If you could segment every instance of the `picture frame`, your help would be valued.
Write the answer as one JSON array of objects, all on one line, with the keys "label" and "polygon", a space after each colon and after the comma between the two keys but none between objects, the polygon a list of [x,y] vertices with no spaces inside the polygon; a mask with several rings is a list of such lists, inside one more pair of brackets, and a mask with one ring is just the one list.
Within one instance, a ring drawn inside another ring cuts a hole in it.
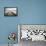
[{"label": "picture frame", "polygon": [[18,16],[18,8],[16,7],[4,7],[4,16]]}]

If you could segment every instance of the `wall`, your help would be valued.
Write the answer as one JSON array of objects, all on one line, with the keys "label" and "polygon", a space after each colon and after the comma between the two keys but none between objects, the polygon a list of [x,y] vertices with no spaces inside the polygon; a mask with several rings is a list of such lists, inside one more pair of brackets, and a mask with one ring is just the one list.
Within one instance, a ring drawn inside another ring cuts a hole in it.
[{"label": "wall", "polygon": [[[7,44],[8,42],[7,35],[8,37],[9,32],[18,32],[17,28],[17,24],[46,24],[46,0],[0,0],[0,44]],[[16,17],[4,17],[4,7],[18,7],[18,16]],[[17,40],[16,41],[17,43]]]}]

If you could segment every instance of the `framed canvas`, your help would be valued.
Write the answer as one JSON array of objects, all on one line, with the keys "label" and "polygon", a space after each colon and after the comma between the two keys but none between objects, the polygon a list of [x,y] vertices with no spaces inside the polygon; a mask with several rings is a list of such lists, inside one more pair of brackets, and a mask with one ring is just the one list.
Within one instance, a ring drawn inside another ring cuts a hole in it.
[{"label": "framed canvas", "polygon": [[4,16],[18,16],[18,8],[16,7],[4,7]]}]

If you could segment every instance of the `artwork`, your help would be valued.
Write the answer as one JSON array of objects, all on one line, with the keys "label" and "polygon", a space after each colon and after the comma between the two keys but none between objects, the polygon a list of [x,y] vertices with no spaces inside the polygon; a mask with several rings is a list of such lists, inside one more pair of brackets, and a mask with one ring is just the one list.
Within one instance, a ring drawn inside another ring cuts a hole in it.
[{"label": "artwork", "polygon": [[4,10],[4,16],[18,16],[18,9],[15,7],[5,7]]},{"label": "artwork", "polygon": [[19,32],[20,30],[20,40],[26,39],[24,40],[26,40],[39,41],[46,41],[46,25],[21,25],[19,26],[20,28]]}]

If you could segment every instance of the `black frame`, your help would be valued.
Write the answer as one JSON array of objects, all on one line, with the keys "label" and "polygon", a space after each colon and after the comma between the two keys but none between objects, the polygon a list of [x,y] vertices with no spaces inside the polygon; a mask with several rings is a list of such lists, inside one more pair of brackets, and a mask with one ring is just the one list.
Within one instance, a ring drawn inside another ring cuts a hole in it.
[{"label": "black frame", "polygon": [[4,7],[4,16],[12,16],[10,15],[6,15],[5,13],[5,9],[8,8],[16,8],[17,9],[16,12],[17,12],[16,15],[11,15],[14,16],[18,16],[18,8],[16,7]]}]

